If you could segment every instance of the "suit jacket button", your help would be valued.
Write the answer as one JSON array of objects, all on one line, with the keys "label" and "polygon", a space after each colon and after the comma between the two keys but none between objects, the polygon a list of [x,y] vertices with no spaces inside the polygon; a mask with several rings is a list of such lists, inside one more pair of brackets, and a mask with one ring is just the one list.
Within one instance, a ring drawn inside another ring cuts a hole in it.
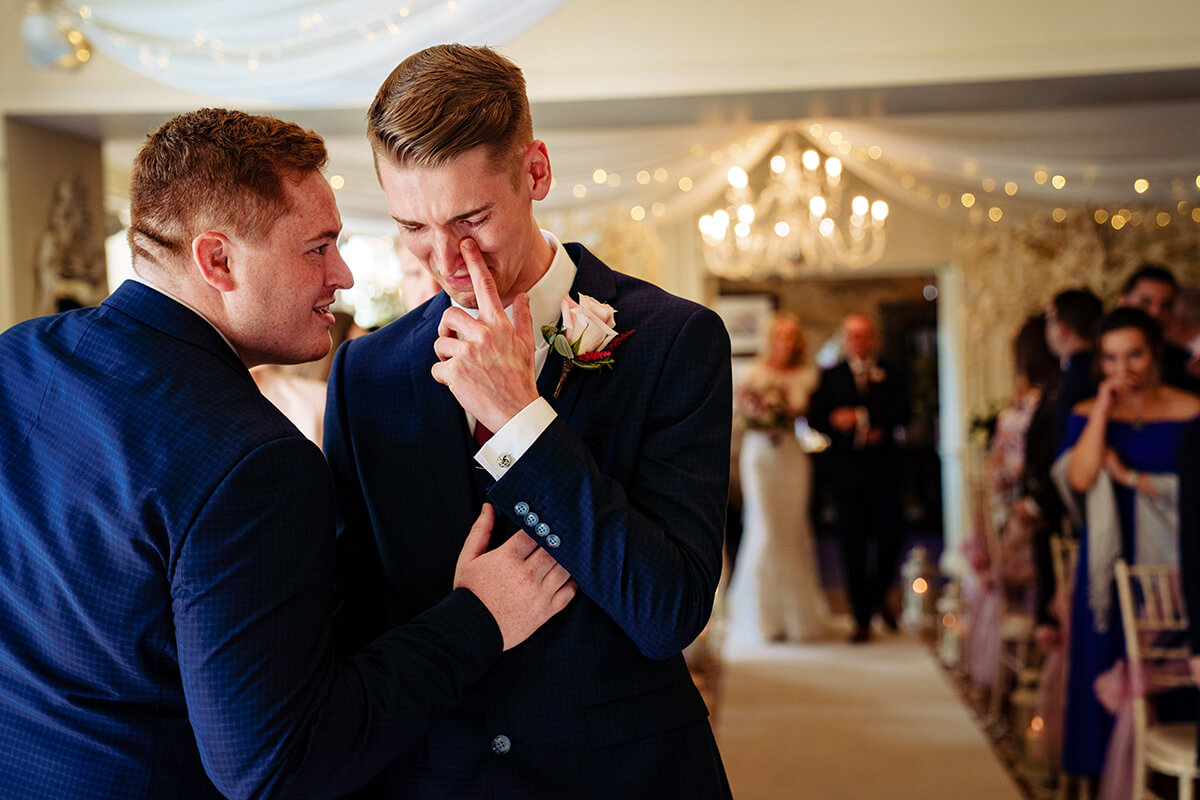
[{"label": "suit jacket button", "polygon": [[551,548],[557,548],[561,542],[560,537],[554,534],[552,534],[546,537],[546,545]]},{"label": "suit jacket button", "polygon": [[506,736],[501,734],[494,737],[491,743],[492,752],[497,755],[506,755],[511,749],[511,740]]},{"label": "suit jacket button", "polygon": [[528,527],[533,528],[539,523],[540,519],[536,513],[531,512],[526,515],[524,519],[525,523]]},{"label": "suit jacket button", "polygon": [[527,514],[530,510],[529,504],[523,501],[517,503],[514,508],[516,514],[522,517]]},{"label": "suit jacket button", "polygon": [[542,522],[537,525],[535,529],[535,533],[540,537],[546,537],[550,532],[550,527],[546,523]]}]

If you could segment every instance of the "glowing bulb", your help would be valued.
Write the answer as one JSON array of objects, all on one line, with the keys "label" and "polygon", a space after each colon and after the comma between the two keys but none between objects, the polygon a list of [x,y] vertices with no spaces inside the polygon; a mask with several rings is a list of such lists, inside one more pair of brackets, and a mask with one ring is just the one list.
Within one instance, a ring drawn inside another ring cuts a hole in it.
[{"label": "glowing bulb", "polygon": [[1039,185],[1044,185],[1049,178],[1048,174],[1045,170],[1039,169],[1034,172],[1034,178],[1035,182]]},{"label": "glowing bulb", "polygon": [[786,159],[781,155],[775,155],[770,160],[770,168],[773,173],[778,174],[782,173],[786,167]]},{"label": "glowing bulb", "polygon": [[928,590],[928,582],[922,577],[917,577],[912,584],[913,591],[917,594],[925,594]]},{"label": "glowing bulb", "polygon": [[727,179],[730,185],[739,189],[745,188],[748,184],[748,176],[744,169],[736,166],[729,169],[727,173]]},{"label": "glowing bulb", "polygon": [[739,222],[734,227],[735,235],[742,239],[750,235],[750,225],[744,222]]},{"label": "glowing bulb", "polygon": [[587,193],[587,187],[582,184],[577,184],[573,187],[572,192],[573,196],[581,199],[585,197]]},{"label": "glowing bulb", "polygon": [[632,208],[630,213],[631,217],[634,221],[640,221],[644,220],[646,213],[644,207],[637,205]]},{"label": "glowing bulb", "polygon": [[851,206],[853,213],[861,217],[867,215],[869,208],[869,203],[866,197],[861,195],[858,195],[853,198]]},{"label": "glowing bulb", "polygon": [[1159,212],[1156,216],[1156,222],[1159,227],[1166,227],[1170,222],[1170,214],[1166,212]]},{"label": "glowing bulb", "polygon": [[975,196],[971,193],[967,192],[962,194],[961,198],[961,202],[964,207],[969,209],[974,205],[976,200]]},{"label": "glowing bulb", "polygon": [[660,202],[655,202],[651,208],[652,215],[656,217],[661,217],[665,215],[666,208],[664,203]]},{"label": "glowing bulb", "polygon": [[593,171],[592,178],[596,185],[604,184],[607,180],[608,174],[606,170],[602,168],[599,168]]},{"label": "glowing bulb", "polygon": [[1018,191],[1018,183],[1010,181],[1004,185],[1004,190],[1006,194],[1010,196],[1014,196]]},{"label": "glowing bulb", "polygon": [[878,222],[883,222],[887,217],[889,213],[888,205],[882,200],[878,200],[871,204],[871,214],[874,220]]},{"label": "glowing bulb", "polygon": [[990,219],[994,222],[999,222],[1003,215],[1003,211],[998,207],[993,206],[989,210],[988,215]]},{"label": "glowing bulb", "polygon": [[660,167],[655,170],[654,174],[654,178],[657,182],[662,183],[666,182],[668,178],[668,171],[664,168]]},{"label": "glowing bulb", "polygon": [[809,170],[816,170],[820,163],[820,158],[818,154],[815,150],[810,149],[804,152],[802,156],[802,163],[805,168]]},{"label": "glowing bulb", "polygon": [[1065,221],[1067,214],[1066,209],[1059,207],[1052,210],[1052,219],[1056,222],[1061,223]]},{"label": "glowing bulb", "polygon": [[684,192],[690,192],[694,185],[692,179],[686,176],[679,179],[678,184],[679,189]]},{"label": "glowing bulb", "polygon": [[823,196],[817,195],[810,199],[809,206],[810,214],[815,217],[820,217],[824,215],[827,209],[827,202]]},{"label": "glowing bulb", "polygon": [[727,228],[730,222],[730,218],[727,212],[723,209],[716,211],[713,215],[713,220],[719,228]]},{"label": "glowing bulb", "polygon": [[345,184],[345,180],[343,176],[335,174],[330,177],[329,182],[331,186],[334,190],[339,190],[343,188]]},{"label": "glowing bulb", "polygon": [[740,222],[747,223],[753,222],[755,218],[755,210],[750,204],[743,204],[738,208],[737,215]]},{"label": "glowing bulb", "polygon": [[1061,175],[1055,175],[1051,180],[1052,186],[1056,189],[1061,189],[1065,187],[1066,183],[1066,178]]},{"label": "glowing bulb", "polygon": [[1099,224],[1104,224],[1108,220],[1109,216],[1108,212],[1103,209],[1098,209],[1094,214],[1095,221]]},{"label": "glowing bulb", "polygon": [[842,164],[841,160],[835,157],[830,157],[825,164],[825,170],[827,175],[831,178],[835,178],[840,176],[842,172]]},{"label": "glowing bulb", "polygon": [[712,215],[706,214],[701,217],[698,222],[698,226],[701,233],[710,236],[713,229],[713,219]]},{"label": "glowing bulb", "polygon": [[878,160],[882,155],[882,151],[881,147],[877,146],[871,146],[867,151],[870,158],[874,160]]},{"label": "glowing bulb", "polygon": [[642,185],[646,185],[650,183],[651,179],[651,176],[649,172],[645,170],[642,170],[637,173],[636,178],[637,182]]},{"label": "glowing bulb", "polygon": [[774,233],[781,238],[786,238],[790,232],[790,225],[785,221],[778,221],[774,227]]},{"label": "glowing bulb", "polygon": [[828,218],[824,218],[819,225],[819,231],[823,237],[830,237],[834,233],[835,225],[832,219]]},{"label": "glowing bulb", "polygon": [[1144,194],[1149,188],[1149,181],[1145,179],[1137,179],[1134,183],[1134,189],[1137,194]]}]

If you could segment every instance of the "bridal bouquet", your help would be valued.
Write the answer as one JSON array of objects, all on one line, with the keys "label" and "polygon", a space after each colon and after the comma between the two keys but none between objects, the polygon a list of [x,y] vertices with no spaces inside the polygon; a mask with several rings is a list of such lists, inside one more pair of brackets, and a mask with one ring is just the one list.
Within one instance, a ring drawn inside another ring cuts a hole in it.
[{"label": "bridal bouquet", "polygon": [[737,409],[743,421],[748,428],[758,430],[789,430],[794,424],[796,415],[788,405],[786,396],[781,387],[771,385],[764,387],[743,386],[737,393]]}]

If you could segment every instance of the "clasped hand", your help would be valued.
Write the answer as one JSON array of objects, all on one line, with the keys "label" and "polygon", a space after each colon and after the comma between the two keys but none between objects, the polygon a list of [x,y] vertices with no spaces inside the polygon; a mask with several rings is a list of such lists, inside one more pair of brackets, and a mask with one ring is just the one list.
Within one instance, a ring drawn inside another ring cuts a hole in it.
[{"label": "clasped hand", "polygon": [[490,430],[497,431],[537,397],[532,321],[528,296],[522,292],[513,300],[513,322],[506,316],[494,278],[484,262],[477,244],[472,239],[463,239],[460,248],[471,278],[479,314],[477,320],[460,308],[452,306],[445,311],[440,322],[434,348],[440,361],[431,368],[432,377],[449,388],[462,407]]}]

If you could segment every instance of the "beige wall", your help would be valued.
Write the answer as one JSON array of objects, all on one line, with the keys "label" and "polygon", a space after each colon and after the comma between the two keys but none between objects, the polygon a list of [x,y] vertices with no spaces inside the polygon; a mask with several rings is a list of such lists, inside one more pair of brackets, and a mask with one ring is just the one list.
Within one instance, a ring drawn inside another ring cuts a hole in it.
[{"label": "beige wall", "polygon": [[11,118],[3,121],[7,172],[4,182],[6,197],[0,208],[9,232],[0,267],[0,274],[7,279],[0,285],[5,290],[0,321],[0,330],[35,315],[36,277],[35,267],[38,244],[49,222],[56,187],[59,181],[77,173],[82,176],[87,192],[86,200],[92,223],[89,250],[103,248],[104,220],[101,148],[99,143],[34,126]]}]

